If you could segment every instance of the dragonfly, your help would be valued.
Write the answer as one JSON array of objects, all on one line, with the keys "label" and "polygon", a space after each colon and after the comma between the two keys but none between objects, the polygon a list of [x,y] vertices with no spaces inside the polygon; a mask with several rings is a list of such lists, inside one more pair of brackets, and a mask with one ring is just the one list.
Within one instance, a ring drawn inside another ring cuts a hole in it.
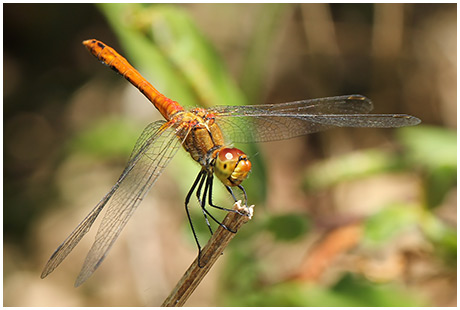
[{"label": "dragonfly", "polygon": [[247,206],[247,195],[241,183],[248,177],[252,167],[248,156],[241,150],[231,146],[233,142],[249,143],[274,141],[291,138],[336,127],[359,127],[392,128],[415,125],[421,122],[418,118],[404,114],[368,114],[373,108],[371,100],[361,95],[348,95],[296,101],[287,103],[239,106],[217,106],[209,108],[195,108],[188,110],[159,92],[122,56],[111,47],[96,39],[82,41],[87,50],[100,61],[121,75],[140,91],[158,110],[164,118],[148,125],[139,137],[120,177],[111,189],[53,253],[44,268],[41,277],[45,277],[55,270],[74,248],[89,230],[102,210],[106,209],[94,241],[88,253],[75,283],[76,287],[85,282],[101,264],[136,209],[179,149],[183,147],[202,167],[185,198],[185,209],[198,249],[198,259],[201,253],[201,247],[193,226],[188,205],[194,192],[211,233],[208,217],[220,225],[229,230],[210,213],[207,206],[230,212],[239,212],[215,205],[212,199],[214,176],[222,183],[236,202],[237,200],[233,190],[240,190]]}]

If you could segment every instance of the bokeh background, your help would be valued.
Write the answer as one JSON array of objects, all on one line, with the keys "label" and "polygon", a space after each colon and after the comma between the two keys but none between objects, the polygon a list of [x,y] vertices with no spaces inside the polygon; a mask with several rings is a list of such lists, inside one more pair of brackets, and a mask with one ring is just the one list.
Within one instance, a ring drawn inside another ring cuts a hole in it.
[{"label": "bokeh background", "polygon": [[[457,9],[455,4],[105,4],[4,4],[3,97],[4,132],[3,290],[4,306],[159,306],[197,254],[184,211],[183,200],[200,167],[180,151],[138,209],[102,265],[84,285],[76,289],[72,286],[94,237],[98,223],[60,267],[42,281],[40,272],[52,252],[115,183],[142,128],[161,117],[137,90],[90,55],[80,42],[95,37],[114,47],[134,64],[161,92],[186,106],[203,106],[272,103],[346,94],[363,94],[373,100],[376,113],[405,113],[417,116],[424,122],[416,127],[396,129],[336,129],[286,141],[240,146],[251,158],[254,169],[245,184],[251,203],[256,204],[254,219],[244,226],[186,305],[191,306],[456,306],[457,283],[456,135],[457,121]],[[224,191],[218,189],[214,199],[221,205],[232,204]]]}]

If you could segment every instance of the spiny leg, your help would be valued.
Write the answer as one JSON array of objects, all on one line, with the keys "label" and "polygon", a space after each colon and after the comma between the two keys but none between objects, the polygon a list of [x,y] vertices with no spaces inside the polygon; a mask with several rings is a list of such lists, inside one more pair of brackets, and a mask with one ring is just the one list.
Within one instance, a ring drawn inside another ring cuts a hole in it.
[{"label": "spiny leg", "polygon": [[213,232],[206,213],[204,207],[205,204],[206,188],[202,198],[200,197],[201,195],[201,190],[203,185],[206,178],[204,175],[204,169],[203,172],[203,177],[202,177],[197,189],[196,194],[199,204],[201,208],[207,225],[212,236]]},{"label": "spiny leg", "polygon": [[[245,215],[235,210],[228,209],[217,206],[213,204],[212,199],[213,178],[213,174],[211,174],[207,176],[207,178],[205,192],[207,192],[209,188],[208,203],[209,205],[215,208],[226,211],[238,213],[238,214],[243,215]],[[204,204],[203,204],[202,208],[214,221],[225,229],[233,233],[237,233],[229,228],[225,225],[212,216],[212,214],[206,209]],[[205,195],[203,195],[203,200],[205,200]]]},{"label": "spiny leg", "polygon": [[[209,174],[206,170],[201,170],[198,175],[193,184],[186,197],[185,203],[185,207],[187,215],[198,249],[198,265],[200,268],[205,267],[201,265],[201,247],[194,227],[192,221],[188,206],[192,194],[197,188],[197,192],[196,194],[204,215],[207,225],[210,230],[211,234],[213,233],[207,216],[208,215],[219,225],[225,229],[233,233],[237,232],[230,229],[222,223],[215,218],[206,208],[205,202],[206,200],[206,196],[208,193],[208,199],[209,205],[215,208],[231,212],[241,213],[235,210],[223,208],[213,204],[212,199],[213,178],[213,174]],[[230,193],[236,202],[237,200],[232,191],[230,187],[226,186],[227,189]],[[238,187],[243,191],[246,202],[247,200],[246,193],[240,184]],[[202,197],[200,199],[201,190],[204,183],[205,186]]]},{"label": "spiny leg", "polygon": [[[213,178],[213,174],[208,174],[207,177],[205,188],[203,194],[203,204],[201,205],[203,212],[204,212],[208,215],[220,226],[229,231],[234,233],[235,232],[231,230],[221,222],[218,220],[207,210],[204,201],[205,203],[205,198],[209,188],[209,192],[212,196],[212,189],[213,181],[212,183]],[[220,208],[224,210],[226,209]]]},{"label": "spiny leg", "polygon": [[247,206],[247,203],[248,201],[246,192],[243,186],[241,184],[237,186],[239,187],[237,188],[241,188],[239,189],[243,192],[244,198],[244,205]]},{"label": "spiny leg", "polygon": [[198,248],[198,265],[201,269],[200,263],[201,251],[201,247],[196,233],[194,228],[188,206],[190,199],[190,198],[194,191],[198,183],[199,182],[206,177],[205,171],[201,170],[194,182],[186,197],[185,202],[185,208],[186,212],[192,232]]},{"label": "spiny leg", "polygon": [[[213,177],[211,174],[207,179],[207,184],[209,188],[208,204],[212,207],[219,209],[224,211],[237,213],[241,215],[243,215],[243,214],[236,210],[225,208],[214,204],[212,200],[213,179]],[[228,189],[234,199],[235,202],[237,202],[237,200],[233,194],[233,193],[230,187],[226,185],[227,191]]]},{"label": "spiny leg", "polygon": [[231,188],[231,187],[226,185],[225,188],[226,186],[226,188],[233,198],[236,203],[237,199],[234,194],[232,189]]},{"label": "spiny leg", "polygon": [[221,226],[228,230],[228,228],[216,219],[206,210],[205,205],[205,198],[207,193],[208,183],[207,181],[205,187],[203,194],[202,199],[200,199],[199,195],[205,179],[207,179],[207,174],[205,170],[201,170],[198,175],[193,184],[186,197],[185,203],[185,207],[187,215],[198,249],[198,265],[201,269],[205,265],[201,265],[201,247],[194,227],[192,221],[190,213],[188,208],[188,204],[190,201],[191,196],[197,187],[197,197],[201,207],[207,224],[210,230],[211,234],[213,233],[207,216],[208,215]]}]

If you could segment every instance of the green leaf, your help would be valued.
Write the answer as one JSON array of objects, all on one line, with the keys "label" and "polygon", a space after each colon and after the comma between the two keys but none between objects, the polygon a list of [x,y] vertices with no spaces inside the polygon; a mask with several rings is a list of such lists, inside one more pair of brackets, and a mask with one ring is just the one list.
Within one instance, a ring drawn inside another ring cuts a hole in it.
[{"label": "green leaf", "polygon": [[304,215],[296,214],[283,214],[281,215],[271,216],[267,221],[266,226],[267,230],[278,240],[283,241],[291,241],[301,237],[308,231],[310,227],[310,223],[308,219]]},{"label": "green leaf", "polygon": [[309,190],[315,190],[332,186],[342,182],[364,177],[394,169],[397,165],[396,158],[391,154],[378,149],[370,149],[362,151],[356,152],[318,162],[307,169],[304,179],[304,186]]},{"label": "green leaf", "polygon": [[246,100],[241,92],[236,86],[233,80],[230,76],[223,62],[211,44],[198,29],[196,25],[186,12],[177,6],[165,5],[158,5],[143,13],[149,15],[145,20],[151,21],[145,25],[149,28],[153,40],[162,52],[175,67],[179,69],[188,83],[195,91],[199,98],[201,105],[208,107],[216,105],[237,105],[246,104]]},{"label": "green leaf", "polygon": [[444,200],[444,199],[449,192],[454,189],[457,183],[457,171],[452,167],[444,166],[440,166],[436,169],[433,169],[427,172],[425,179],[425,188],[426,204],[429,208],[433,208],[439,206]]},{"label": "green leaf", "polygon": [[457,179],[457,139],[456,132],[447,129],[430,126],[405,127],[398,130],[398,136],[402,143],[408,150],[408,162],[424,170],[426,174],[425,183],[426,204],[430,209],[441,204],[446,194],[456,185]]},{"label": "green leaf", "polygon": [[422,306],[424,305],[423,298],[419,295],[415,295],[396,284],[378,284],[372,283],[360,277],[354,276],[350,274],[346,274],[334,287],[332,291],[337,294],[347,296],[351,306],[382,307],[407,307]]},{"label": "green leaf", "polygon": [[273,307],[376,307],[398,307],[421,306],[425,305],[422,298],[394,284],[376,285],[363,279],[346,275],[332,290],[311,284],[298,282],[286,282],[269,286],[262,286],[255,289],[239,292],[238,296],[232,295],[232,291],[228,292],[231,297],[227,297],[227,303],[231,306],[243,306],[250,307],[257,306],[262,307],[266,306]]},{"label": "green leaf", "polygon": [[434,244],[434,248],[439,255],[444,258],[446,262],[456,268],[457,260],[457,233],[456,229],[448,226],[442,221],[430,212],[426,210],[420,220],[420,224],[423,231],[431,242]]},{"label": "green leaf", "polygon": [[419,218],[420,210],[412,206],[401,203],[397,203],[384,208],[380,211],[366,220],[364,228],[364,237],[367,244],[376,245],[389,241],[396,237],[404,231],[414,228]]},{"label": "green leaf", "polygon": [[107,158],[122,157],[127,159],[133,148],[137,139],[141,132],[133,124],[116,119],[107,119],[97,123],[88,129],[79,133],[69,143],[69,147],[77,152],[89,154],[96,157]]},{"label": "green leaf", "polygon": [[292,5],[281,3],[271,3],[267,4],[260,4],[260,9],[255,17],[258,21],[255,26],[253,34],[251,38],[251,43],[248,47],[247,54],[244,65],[242,67],[241,82],[240,84],[250,103],[253,104],[258,103],[260,93],[263,87],[262,85],[266,83],[265,77],[268,72],[270,59],[272,59],[271,50],[273,46],[273,40],[276,40],[276,36],[280,30],[280,25],[284,19],[284,15],[292,9]]},{"label": "green leaf", "polygon": [[426,126],[420,125],[415,127],[407,127],[398,129],[397,134],[400,141],[408,150],[408,154],[409,160],[415,164],[432,169],[436,169],[440,167],[447,167],[456,170],[457,164],[457,136],[455,131],[450,130],[443,128],[431,126]]},{"label": "green leaf", "polygon": [[[188,83],[170,60],[152,40],[146,33],[141,31],[140,26],[140,20],[139,16],[146,8],[139,4],[115,4],[106,3],[98,5],[114,31],[117,35],[123,48],[120,52],[131,63],[150,81],[155,88],[168,97],[180,103],[185,106],[199,106],[198,98],[195,93]],[[110,42],[104,42],[110,45]]]}]

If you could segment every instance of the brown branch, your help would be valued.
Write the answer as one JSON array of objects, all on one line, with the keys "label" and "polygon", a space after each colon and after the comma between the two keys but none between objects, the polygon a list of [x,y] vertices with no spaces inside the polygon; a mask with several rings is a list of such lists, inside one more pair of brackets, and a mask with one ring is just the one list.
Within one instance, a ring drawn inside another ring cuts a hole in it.
[{"label": "brown branch", "polygon": [[326,233],[312,248],[308,253],[300,267],[298,272],[290,277],[290,280],[294,279],[307,282],[317,282],[323,274],[337,258],[354,248],[358,243],[362,236],[362,232],[363,228],[361,223],[357,222],[344,225]]},{"label": "brown branch", "polygon": [[[163,303],[162,306],[165,307],[183,306],[187,300],[194,291],[211,268],[224,251],[230,241],[236,234],[229,231],[220,226],[219,227],[202,251],[200,260],[200,264],[204,265],[201,269],[198,265],[198,256],[194,261],[182,277],[170,294]],[[234,212],[229,212],[222,223],[231,230],[237,232],[240,227],[251,219],[254,205],[249,207],[241,206],[240,202],[236,202],[233,209],[245,214],[244,216]]]}]

